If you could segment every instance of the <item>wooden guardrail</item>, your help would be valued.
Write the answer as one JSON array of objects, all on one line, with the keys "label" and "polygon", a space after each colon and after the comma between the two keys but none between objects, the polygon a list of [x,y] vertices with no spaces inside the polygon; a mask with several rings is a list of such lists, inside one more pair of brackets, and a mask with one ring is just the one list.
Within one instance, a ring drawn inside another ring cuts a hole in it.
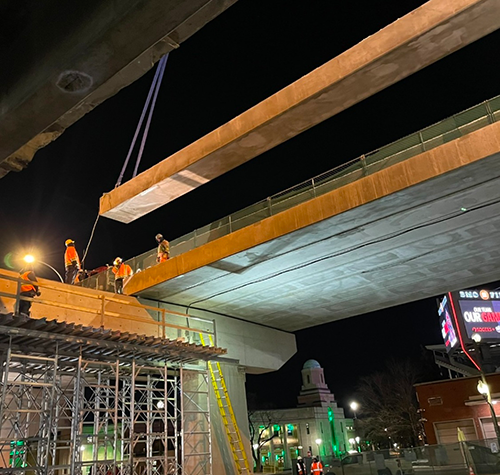
[{"label": "wooden guardrail", "polygon": [[37,283],[43,295],[32,298],[20,295],[21,285],[32,282],[22,280],[16,272],[0,269],[0,313],[18,313],[20,300],[32,301],[31,314],[32,318],[45,318],[72,323],[142,334],[172,339],[182,339],[189,342],[200,343],[200,333],[207,336],[206,340],[216,345],[215,322],[212,320],[195,317],[158,307],[142,304],[134,297],[79,287],[41,279]]}]

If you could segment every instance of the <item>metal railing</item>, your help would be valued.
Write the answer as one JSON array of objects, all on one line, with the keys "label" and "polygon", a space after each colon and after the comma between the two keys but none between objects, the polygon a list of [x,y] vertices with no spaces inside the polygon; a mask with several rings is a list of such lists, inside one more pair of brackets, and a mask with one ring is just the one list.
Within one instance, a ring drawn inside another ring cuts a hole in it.
[{"label": "metal railing", "polygon": [[[32,298],[21,294],[21,285],[34,283],[30,281],[25,281],[18,277],[0,270],[0,313],[11,313],[18,314],[21,301],[32,302],[31,315],[35,318],[49,318],[58,316],[68,310],[78,319],[77,323],[85,325],[113,330],[118,329],[123,330],[124,323],[128,322],[127,329],[129,333],[145,334],[171,340],[178,340],[189,343],[211,346],[216,346],[216,332],[214,320],[191,316],[162,308],[142,304],[129,298],[122,298],[110,294],[87,291],[77,286],[70,286],[62,284],[55,284],[45,281],[36,283],[42,291],[41,296]],[[68,323],[76,323],[72,318]],[[58,318],[59,322],[67,320]]]},{"label": "metal railing", "polygon": [[[466,110],[374,151],[363,155],[290,188],[178,238],[170,242],[171,257],[177,256],[276,214],[348,184],[419,154],[432,149],[482,128],[500,119],[500,95]],[[136,273],[156,264],[156,248],[126,261]],[[110,270],[102,275],[95,275],[85,280],[83,285],[97,289],[112,290],[113,277]]]}]

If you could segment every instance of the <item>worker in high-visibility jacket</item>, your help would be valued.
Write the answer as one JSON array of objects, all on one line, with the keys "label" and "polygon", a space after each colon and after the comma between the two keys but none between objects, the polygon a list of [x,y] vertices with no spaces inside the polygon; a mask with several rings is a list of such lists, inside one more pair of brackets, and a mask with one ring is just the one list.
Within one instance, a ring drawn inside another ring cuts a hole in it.
[{"label": "worker in high-visibility jacket", "polygon": [[323,466],[321,462],[317,456],[313,457],[313,461],[311,465],[311,475],[322,475],[323,473]]},{"label": "worker in high-visibility jacket", "polygon": [[169,259],[170,255],[170,251],[169,242],[165,239],[164,238],[162,234],[157,234],[155,238],[158,244],[157,255],[157,262],[160,263],[165,261]]},{"label": "worker in high-visibility jacket", "polygon": [[[20,292],[20,296],[31,298],[42,295],[37,284],[36,286],[37,279],[35,274],[33,270],[29,269],[28,270],[20,272],[20,278],[24,281],[30,281],[21,283]],[[32,303],[32,301],[20,300],[19,303],[19,313],[24,315],[29,316]]]},{"label": "worker in high-visibility jacket", "polygon": [[123,289],[124,285],[133,273],[131,267],[123,262],[123,260],[118,256],[113,263],[112,271],[115,277],[115,292],[119,294],[123,294]]},{"label": "worker in high-visibility jacket", "polygon": [[64,257],[65,265],[65,283],[69,284],[73,284],[78,273],[81,269],[81,265],[79,256],[76,250],[74,241],[70,239],[65,241],[66,249]]},{"label": "worker in high-visibility jacket", "polygon": [[300,475],[307,475],[306,466],[304,461],[302,457],[300,456],[298,456],[297,461],[297,474]]}]

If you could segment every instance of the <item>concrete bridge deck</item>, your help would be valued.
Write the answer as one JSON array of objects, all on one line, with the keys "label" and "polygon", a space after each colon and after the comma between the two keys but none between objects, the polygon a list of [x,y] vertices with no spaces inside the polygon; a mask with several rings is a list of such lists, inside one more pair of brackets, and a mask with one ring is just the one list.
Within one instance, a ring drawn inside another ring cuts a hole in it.
[{"label": "concrete bridge deck", "polygon": [[148,213],[267,151],[340,112],[484,36],[500,27],[500,3],[496,0],[431,0],[389,25],[217,129],[177,152],[101,198],[100,215],[128,223]]},{"label": "concrete bridge deck", "polygon": [[[134,275],[126,289],[127,293],[187,307],[204,309],[289,331],[295,330],[435,295],[443,292],[498,279],[500,262],[497,239],[500,228],[500,123],[490,123],[498,118],[499,113],[490,110],[496,103],[480,105],[486,111],[483,116],[476,110],[466,111],[472,118],[468,123],[461,115],[452,119],[456,126],[453,130],[442,123],[434,126],[446,130],[443,134],[425,139],[426,130],[419,133],[427,142],[412,145],[412,137],[406,138],[407,148],[382,161],[350,163],[347,175],[339,179],[346,184],[314,197],[315,189],[305,190],[307,201],[297,192],[294,199],[301,203],[270,216],[263,208],[264,219],[193,249]],[[435,148],[420,153],[426,146]]]}]

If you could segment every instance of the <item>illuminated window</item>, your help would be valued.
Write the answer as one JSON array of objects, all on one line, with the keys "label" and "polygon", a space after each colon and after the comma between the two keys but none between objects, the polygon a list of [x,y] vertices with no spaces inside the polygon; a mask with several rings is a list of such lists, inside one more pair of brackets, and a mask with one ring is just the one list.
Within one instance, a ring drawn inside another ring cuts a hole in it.
[{"label": "illuminated window", "polygon": [[309,424],[306,424],[306,433],[309,434],[310,434]]}]

